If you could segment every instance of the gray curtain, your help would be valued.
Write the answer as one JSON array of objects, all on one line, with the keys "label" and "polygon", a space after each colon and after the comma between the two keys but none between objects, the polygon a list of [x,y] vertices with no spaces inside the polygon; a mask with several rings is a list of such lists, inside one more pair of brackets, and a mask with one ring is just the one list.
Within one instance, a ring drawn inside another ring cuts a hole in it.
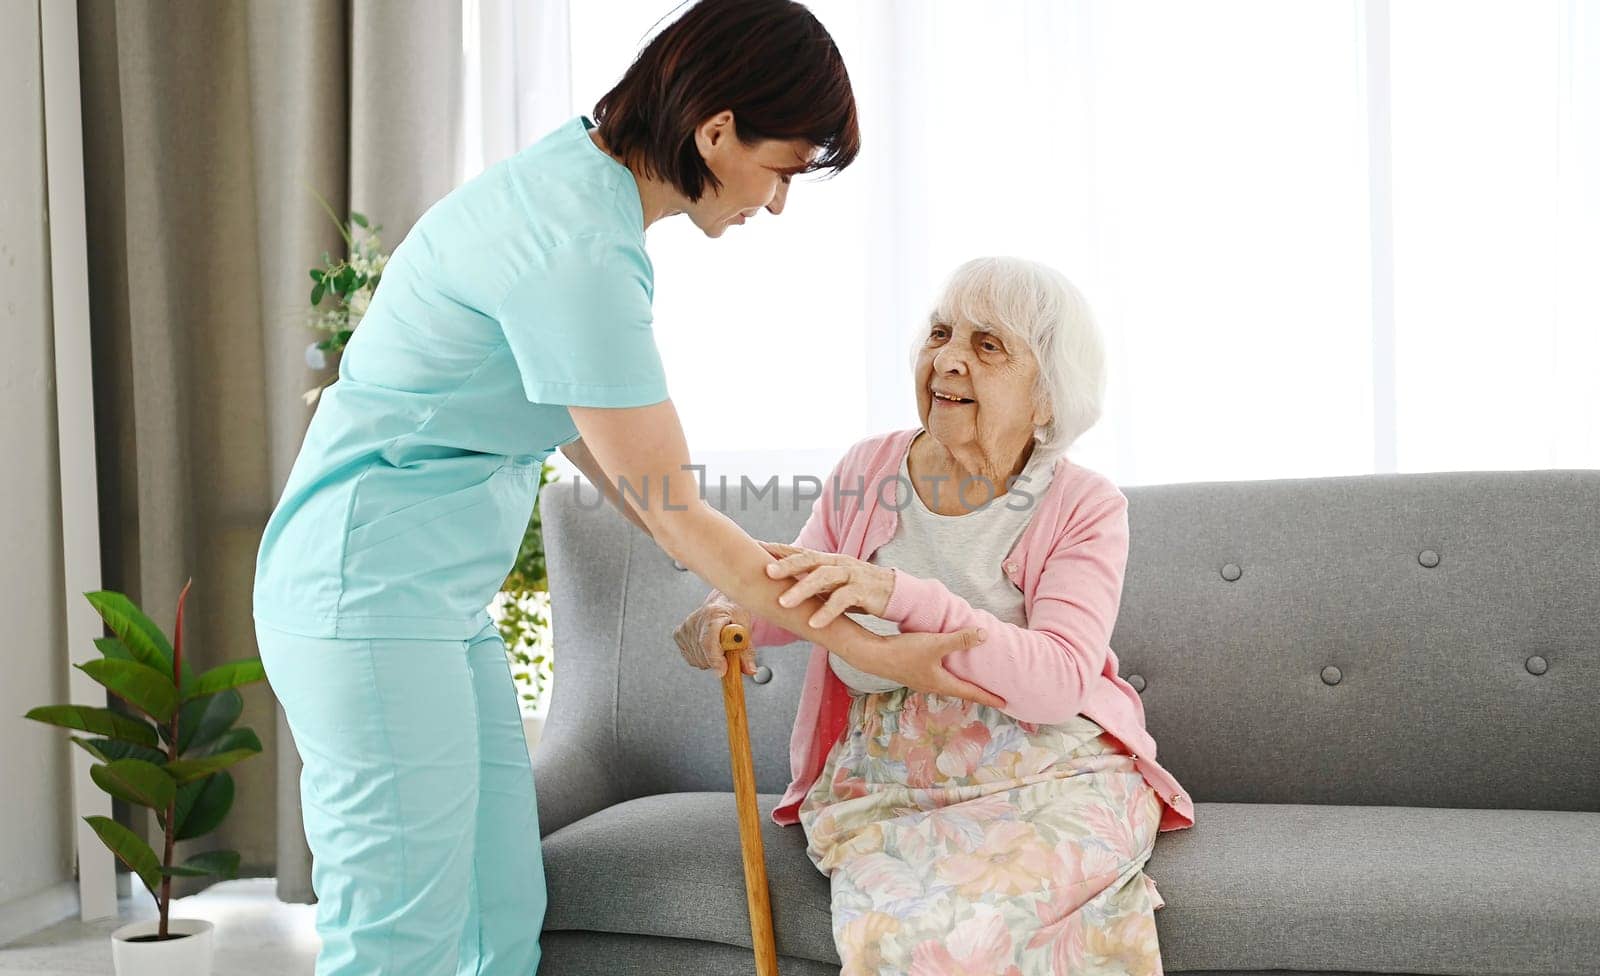
[{"label": "gray curtain", "polygon": [[[311,412],[299,394],[322,380],[305,366],[308,270],[324,251],[337,254],[343,240],[306,187],[323,194],[337,211],[357,209],[384,225],[383,245],[391,251],[425,209],[454,185],[461,64],[461,10],[457,0],[118,0],[78,0],[104,585],[126,592],[169,628],[179,588],[194,577],[185,629],[197,666],[256,655],[251,608],[254,559],[262,528],[287,478]],[[276,874],[281,899],[310,901],[309,859],[299,821],[298,756],[269,690],[247,689],[244,723],[260,733],[267,753],[238,767],[236,803],[219,836],[202,841],[237,848],[251,874]]]}]

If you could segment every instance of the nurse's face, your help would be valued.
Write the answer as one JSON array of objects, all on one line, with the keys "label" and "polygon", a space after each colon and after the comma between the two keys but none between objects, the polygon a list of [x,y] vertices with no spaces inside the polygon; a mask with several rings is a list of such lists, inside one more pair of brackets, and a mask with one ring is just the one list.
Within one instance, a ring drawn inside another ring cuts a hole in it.
[{"label": "nurse's face", "polygon": [[720,189],[706,191],[700,199],[685,206],[685,213],[708,237],[719,238],[729,226],[741,224],[764,209],[773,214],[781,213],[785,205],[792,175],[804,171],[817,148],[805,140],[761,140],[748,145],[739,139],[732,111],[725,111],[704,122],[696,131],[697,146],[708,167],[721,183]]}]

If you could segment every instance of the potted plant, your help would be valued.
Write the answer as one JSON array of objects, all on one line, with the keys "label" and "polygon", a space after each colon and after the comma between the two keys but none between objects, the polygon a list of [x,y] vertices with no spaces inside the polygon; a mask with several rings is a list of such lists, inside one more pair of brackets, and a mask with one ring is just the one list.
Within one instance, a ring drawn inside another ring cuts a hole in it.
[{"label": "potted plant", "polygon": [[85,594],[114,635],[95,640],[102,658],[76,665],[126,705],[126,709],[57,705],[30,709],[26,718],[89,734],[70,738],[98,761],[90,770],[95,784],[115,798],[153,810],[165,838],[160,857],[137,833],[107,817],[84,818],[106,845],[149,890],[158,907],[158,918],[124,925],[112,933],[115,972],[120,976],[208,976],[211,962],[212,925],[204,920],[169,918],[174,876],[237,876],[239,854],[215,849],[174,864],[174,844],[205,835],[219,826],[233,803],[234,781],[225,769],[262,751],[260,740],[251,729],[233,727],[244,706],[238,688],[266,677],[258,659],[231,662],[196,675],[183,657],[183,619],[188,583],[179,597],[172,642],[124,594],[106,591]]}]

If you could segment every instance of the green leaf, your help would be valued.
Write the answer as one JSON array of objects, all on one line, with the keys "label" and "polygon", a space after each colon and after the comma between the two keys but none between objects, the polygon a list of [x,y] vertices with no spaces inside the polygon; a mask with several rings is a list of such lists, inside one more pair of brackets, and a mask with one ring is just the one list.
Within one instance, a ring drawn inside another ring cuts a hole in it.
[{"label": "green leaf", "polygon": [[242,727],[230,729],[216,740],[211,746],[209,751],[214,754],[239,749],[252,749],[257,752],[262,751],[263,747],[257,735],[252,729]]},{"label": "green leaf", "polygon": [[321,302],[326,290],[326,281],[319,281],[312,289],[310,295],[310,305],[315,306]]},{"label": "green leaf", "polygon": [[171,777],[159,766],[138,759],[124,759],[91,767],[91,778],[107,793],[131,803],[164,812],[173,801],[176,785]]},{"label": "green leaf", "polygon": [[363,215],[361,213],[352,211],[350,216],[352,221],[364,228],[368,228],[369,224],[368,219]]},{"label": "green leaf", "polygon": [[168,757],[158,750],[109,739],[88,739],[72,736],[71,740],[101,762],[109,763],[119,759],[140,759],[159,766],[167,763]]},{"label": "green leaf", "polygon": [[258,754],[260,749],[241,748],[192,759],[182,759],[167,763],[165,771],[172,779],[181,784],[190,782],[212,774]]},{"label": "green leaf", "polygon": [[[138,660],[130,648],[119,638],[112,636],[110,637],[101,637],[94,640],[95,645],[105,658],[119,660]],[[150,665],[154,667],[158,665]]]},{"label": "green leaf", "polygon": [[348,343],[353,335],[353,330],[342,330],[337,333],[336,338],[337,343],[342,347]]},{"label": "green leaf", "polygon": [[207,747],[225,733],[242,714],[244,700],[237,690],[231,689],[210,696],[193,700],[180,707],[178,752],[186,754],[191,750],[199,750]]},{"label": "green leaf", "polygon": [[158,739],[155,730],[142,720],[107,709],[70,705],[36,707],[25,714],[26,718],[61,727],[83,731],[138,745],[153,747],[157,745]]},{"label": "green leaf", "polygon": [[178,700],[178,691],[167,676],[160,671],[133,660],[99,659],[81,663],[75,666],[122,699],[160,723],[169,722]]},{"label": "green leaf", "polygon": [[109,818],[101,816],[92,816],[84,818],[111,851],[125,864],[136,873],[153,894],[159,886],[162,878],[160,861],[146,842],[127,828]]},{"label": "green leaf", "polygon": [[310,278],[316,283],[320,283],[324,280],[325,273],[322,269],[310,269]]},{"label": "green leaf", "polygon": [[91,740],[76,736],[70,736],[71,741],[78,745],[98,761],[107,763],[113,761],[111,757],[101,750],[100,745],[112,741],[101,739]]},{"label": "green leaf", "polygon": [[231,879],[237,877],[240,860],[240,855],[233,851],[218,850],[199,854],[189,858],[181,865],[164,869],[162,873],[172,876],[198,876],[213,875]]},{"label": "green leaf", "polygon": [[84,594],[113,632],[126,643],[137,659],[143,662],[160,661],[164,670],[170,671],[172,660],[172,648],[163,632],[123,594],[112,591],[97,591]]},{"label": "green leaf", "polygon": [[175,839],[186,840],[204,835],[217,828],[230,810],[235,794],[235,783],[230,774],[223,772],[178,787],[174,815],[176,827]]},{"label": "green leaf", "polygon": [[222,665],[204,672],[190,688],[186,689],[183,698],[186,702],[196,698],[265,679],[265,672],[259,659],[252,658]]},{"label": "green leaf", "polygon": [[[165,634],[123,594],[112,591],[98,591],[84,594],[110,628],[130,650],[134,659],[168,675],[172,672],[173,650]],[[185,661],[181,665],[180,688],[187,687],[194,677],[191,666]]]}]

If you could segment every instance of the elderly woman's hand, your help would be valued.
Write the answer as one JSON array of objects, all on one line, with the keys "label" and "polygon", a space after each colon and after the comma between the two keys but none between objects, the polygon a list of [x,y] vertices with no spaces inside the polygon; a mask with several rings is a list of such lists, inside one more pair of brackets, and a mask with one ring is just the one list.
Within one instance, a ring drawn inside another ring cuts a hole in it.
[{"label": "elderly woman's hand", "polygon": [[[751,616],[747,611],[718,594],[714,593],[706,602],[686,617],[674,633],[674,641],[686,661],[695,668],[714,670],[719,677],[726,675],[727,657],[720,644],[720,633],[727,624],[740,624],[748,630],[752,627]],[[755,648],[751,644],[739,654],[743,673],[751,675],[756,673]]]},{"label": "elderly woman's hand", "polygon": [[894,588],[894,570],[844,555],[815,551],[785,544],[765,542],[761,544],[778,560],[767,567],[768,576],[775,579],[798,578],[797,582],[780,596],[779,603],[787,608],[797,606],[813,596],[826,597],[824,605],[810,617],[809,624],[815,628],[825,627],[841,614],[850,611],[882,617]]}]

